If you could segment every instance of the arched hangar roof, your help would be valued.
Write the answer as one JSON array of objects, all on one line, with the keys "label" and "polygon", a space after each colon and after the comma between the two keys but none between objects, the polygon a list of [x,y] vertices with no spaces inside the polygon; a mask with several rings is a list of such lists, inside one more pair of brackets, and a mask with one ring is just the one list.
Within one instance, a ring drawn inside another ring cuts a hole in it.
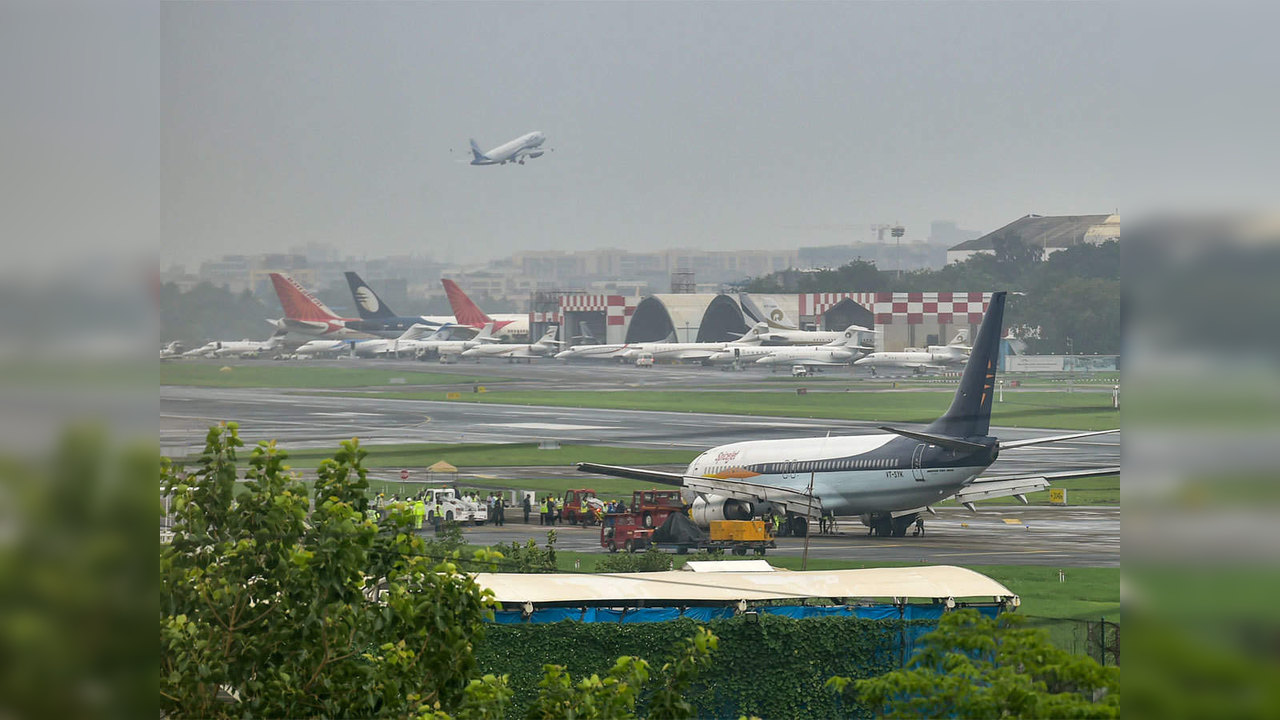
[{"label": "arched hangar roof", "polygon": [[627,331],[626,342],[658,342],[666,340],[674,335],[676,342],[696,342],[706,309],[718,296],[714,294],[656,294],[642,300],[637,306]]}]

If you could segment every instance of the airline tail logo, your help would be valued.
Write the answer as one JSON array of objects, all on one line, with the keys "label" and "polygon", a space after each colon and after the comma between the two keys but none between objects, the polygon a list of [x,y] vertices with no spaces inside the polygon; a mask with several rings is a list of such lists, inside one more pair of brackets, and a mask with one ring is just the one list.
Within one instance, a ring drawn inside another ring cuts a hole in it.
[{"label": "airline tail logo", "polygon": [[482,161],[490,159],[482,152],[474,139],[469,139],[470,147],[473,154],[473,161]]},{"label": "airline tail logo", "polygon": [[270,277],[287,318],[294,320],[315,321],[341,320],[342,319],[293,278],[280,273],[270,273]]},{"label": "airline tail logo", "polygon": [[462,290],[455,282],[449,279],[441,279],[456,319],[459,323],[476,327],[480,327],[492,321]]},{"label": "airline tail logo", "polygon": [[355,296],[357,301],[363,309],[370,313],[377,313],[380,307],[380,304],[376,295],[366,286],[360,286],[355,291]]}]

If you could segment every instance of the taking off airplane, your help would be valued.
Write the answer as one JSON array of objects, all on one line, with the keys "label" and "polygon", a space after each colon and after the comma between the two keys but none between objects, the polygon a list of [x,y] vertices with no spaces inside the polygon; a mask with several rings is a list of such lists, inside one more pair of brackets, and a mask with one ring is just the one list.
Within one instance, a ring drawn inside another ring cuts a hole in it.
[{"label": "taking off airplane", "polygon": [[504,165],[510,163],[524,164],[526,158],[536,158],[548,151],[541,147],[547,138],[540,131],[533,131],[501,145],[486,152],[482,152],[474,139],[469,140],[472,154],[471,165]]}]

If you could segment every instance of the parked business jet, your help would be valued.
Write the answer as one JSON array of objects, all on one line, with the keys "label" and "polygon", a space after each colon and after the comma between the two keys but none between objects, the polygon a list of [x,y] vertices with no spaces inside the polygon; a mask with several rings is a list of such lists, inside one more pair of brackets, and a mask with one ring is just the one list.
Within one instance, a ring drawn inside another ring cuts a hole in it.
[{"label": "parked business jet", "polygon": [[527,339],[529,335],[529,316],[525,314],[498,314],[491,316],[484,313],[452,279],[441,279],[458,324],[479,329],[492,322],[495,327],[495,337],[502,339]]},{"label": "parked business jet", "polygon": [[188,352],[183,356],[226,357],[236,357],[251,358],[258,357],[264,353],[270,353],[282,349],[284,345],[283,341],[284,331],[278,331],[265,341],[254,341],[247,339],[239,341],[211,341],[205,345]]},{"label": "parked business jet", "polygon": [[475,337],[467,340],[453,339],[448,339],[449,332],[453,326],[444,326],[433,335],[425,339],[404,341],[401,345],[401,351],[411,351],[419,357],[434,355],[443,358],[453,356],[459,356],[466,351],[479,346],[490,343],[497,343],[501,340],[494,335],[494,322],[488,322]]},{"label": "parked business jet", "polygon": [[556,340],[558,326],[551,326],[536,343],[526,344],[495,343],[476,346],[461,353],[462,357],[475,359],[486,358],[501,358],[510,360],[529,359],[552,356],[556,353],[561,342]]},{"label": "parked business jet", "polygon": [[304,343],[294,350],[293,354],[302,357],[312,357],[322,355],[337,355],[349,352],[352,341],[336,339],[314,339]]},{"label": "parked business jet", "polygon": [[1025,502],[1025,494],[1047,488],[1050,479],[1115,474],[1118,467],[1079,472],[989,478],[979,476],[1006,450],[1115,432],[1119,430],[1080,433],[1005,442],[988,434],[1006,292],[994,293],[950,407],[941,417],[920,431],[883,426],[884,434],[739,442],[712,448],[695,459],[682,474],[583,462],[576,465],[579,471],[681,486],[694,493],[693,520],[704,526],[717,519],[747,519],[766,512],[779,512],[787,517],[787,530],[794,534],[806,534],[809,520],[820,515],[859,515],[876,535],[902,537],[920,515],[942,500],[954,498],[973,511],[975,500],[1014,495]]},{"label": "parked business jet", "polygon": [[546,139],[542,132],[534,131],[498,146],[486,152],[482,152],[474,139],[469,140],[472,154],[471,165],[503,165],[510,163],[524,164],[526,158],[536,158],[541,156],[548,150],[541,148]]},{"label": "parked business jet", "polygon": [[966,344],[968,337],[968,329],[961,329],[947,346],[929,346],[924,350],[909,350],[898,352],[874,352],[856,361],[854,365],[870,367],[873,373],[879,368],[903,368],[910,369],[917,373],[921,373],[928,369],[941,369],[951,366],[964,364],[969,358],[971,349]]},{"label": "parked business jet", "polygon": [[351,352],[358,357],[383,357],[392,356],[399,357],[401,353],[416,353],[418,348],[413,341],[420,340],[439,331],[438,327],[430,327],[422,322],[411,326],[397,338],[381,338],[355,341],[351,342]]},{"label": "parked business jet", "polygon": [[160,359],[167,359],[181,356],[184,352],[184,345],[179,341],[174,340],[167,344],[160,350]]},{"label": "parked business jet", "polygon": [[843,331],[810,331],[777,327],[767,322],[758,322],[743,335],[742,340],[752,339],[759,344],[776,346],[787,345],[819,345],[833,342],[843,338]]},{"label": "parked business jet", "polygon": [[[754,345],[730,346],[708,359],[711,364],[730,364],[736,360],[742,364],[753,363],[761,365],[791,365],[800,364],[820,366],[827,365],[847,365],[855,359],[874,348],[863,344],[863,335],[879,332],[861,326],[851,325],[836,339],[824,345],[804,346]],[[772,358],[781,358],[775,363]]]}]

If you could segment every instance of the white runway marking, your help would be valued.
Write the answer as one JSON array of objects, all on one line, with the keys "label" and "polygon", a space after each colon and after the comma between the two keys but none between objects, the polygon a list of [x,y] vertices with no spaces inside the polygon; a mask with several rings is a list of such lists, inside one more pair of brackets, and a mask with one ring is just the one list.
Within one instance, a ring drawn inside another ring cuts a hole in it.
[{"label": "white runway marking", "polygon": [[322,416],[345,417],[365,416],[366,417],[381,417],[383,413],[370,413],[349,411],[337,412],[326,412],[314,411],[308,414]]},{"label": "white runway marking", "polygon": [[584,425],[560,423],[531,423],[490,423],[486,425],[489,427],[504,427],[539,430],[610,430],[623,429],[619,426],[610,426]]}]

